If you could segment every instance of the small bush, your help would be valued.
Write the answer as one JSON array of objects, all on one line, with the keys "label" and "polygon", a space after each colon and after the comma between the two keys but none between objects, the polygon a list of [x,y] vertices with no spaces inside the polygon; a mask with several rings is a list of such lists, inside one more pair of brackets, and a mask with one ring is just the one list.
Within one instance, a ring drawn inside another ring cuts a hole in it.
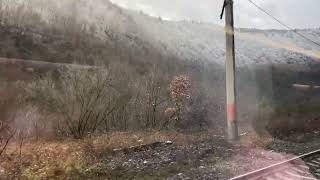
[{"label": "small bush", "polygon": [[179,121],[180,121],[182,112],[184,110],[186,103],[187,100],[190,99],[191,95],[191,90],[192,83],[190,77],[180,75],[182,76],[176,76],[172,81],[170,84],[170,91],[171,97],[175,104],[175,108],[177,109],[176,114],[176,120]]}]

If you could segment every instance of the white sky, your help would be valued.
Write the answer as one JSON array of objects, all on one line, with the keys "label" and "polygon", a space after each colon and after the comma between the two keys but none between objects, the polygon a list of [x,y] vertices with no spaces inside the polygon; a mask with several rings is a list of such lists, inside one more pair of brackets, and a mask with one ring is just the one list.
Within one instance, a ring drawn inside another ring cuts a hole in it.
[{"label": "white sky", "polygon": [[[141,11],[153,16],[160,17],[171,20],[191,20],[209,22],[213,22],[217,24],[222,24],[225,22],[219,18],[223,2],[223,0],[110,0],[113,2],[125,8]],[[288,25],[294,28],[320,28],[320,0],[252,0],[276,17],[280,19]],[[235,25],[238,27],[246,27],[262,29],[271,29],[269,28],[283,29],[283,27],[260,11],[246,0],[234,0],[235,16]]]}]

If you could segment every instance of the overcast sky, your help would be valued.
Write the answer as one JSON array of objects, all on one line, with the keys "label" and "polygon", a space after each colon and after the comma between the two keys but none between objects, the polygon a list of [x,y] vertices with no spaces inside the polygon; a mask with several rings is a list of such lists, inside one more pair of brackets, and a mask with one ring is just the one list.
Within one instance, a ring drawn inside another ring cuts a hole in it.
[{"label": "overcast sky", "polygon": [[[219,15],[221,11],[223,0],[110,0],[113,2],[123,7],[135,10],[140,10],[150,15],[159,17],[159,16],[169,20],[183,20],[183,19],[200,21],[211,22],[218,24],[222,24],[224,22],[219,19]],[[254,1],[276,17],[280,19],[288,25],[294,28],[316,28],[320,27],[320,0],[252,0]],[[268,29],[273,28],[282,29],[284,28],[260,11],[246,0],[234,0],[235,16],[235,25],[238,27],[247,27],[263,29]]]}]

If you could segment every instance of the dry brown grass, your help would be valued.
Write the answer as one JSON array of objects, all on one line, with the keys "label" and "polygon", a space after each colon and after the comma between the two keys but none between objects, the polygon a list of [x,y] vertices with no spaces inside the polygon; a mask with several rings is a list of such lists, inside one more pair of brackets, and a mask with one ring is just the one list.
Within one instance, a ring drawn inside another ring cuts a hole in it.
[{"label": "dry brown grass", "polygon": [[80,170],[82,165],[84,154],[84,143],[80,142],[49,143],[42,143],[39,142],[35,143],[28,143],[22,146],[21,155],[19,145],[11,145],[8,149],[6,153],[2,158],[0,165],[5,171],[4,175],[8,175],[10,177],[21,177],[31,179],[36,179],[49,178],[61,175],[73,174]]},{"label": "dry brown grass", "polygon": [[182,145],[188,143],[197,142],[207,140],[214,135],[214,133],[208,132],[203,132],[188,134],[181,133],[175,132],[164,132],[154,131],[152,132],[138,132],[132,133],[128,132],[120,133],[114,133],[110,135],[100,136],[96,138],[92,141],[95,146],[104,145],[102,146],[107,146],[113,148],[123,148],[131,146],[134,146],[142,144],[147,144],[155,142],[160,142],[171,141],[175,143],[176,144]]},{"label": "dry brown grass", "polygon": [[263,148],[263,149],[267,147],[267,146],[273,142],[273,137],[267,132],[260,134],[259,134],[254,130],[251,128],[247,128],[247,132],[246,135],[240,137],[240,145],[245,147],[254,148]]},{"label": "dry brown grass", "polygon": [[61,142],[30,142],[23,145],[20,153],[19,144],[11,144],[2,158],[0,156],[0,170],[3,169],[4,173],[0,173],[0,177],[6,175],[11,178],[14,177],[22,177],[28,179],[46,179],[56,177],[64,178],[69,177],[85,177],[90,173],[89,169],[102,160],[112,158],[113,154],[112,149],[123,148],[156,142],[164,142],[169,140],[176,144],[184,144],[208,140],[212,139],[213,132],[206,132],[191,134],[185,134],[173,132],[140,132],[136,133],[117,133],[96,137],[91,137],[84,140],[77,141],[73,140]]}]

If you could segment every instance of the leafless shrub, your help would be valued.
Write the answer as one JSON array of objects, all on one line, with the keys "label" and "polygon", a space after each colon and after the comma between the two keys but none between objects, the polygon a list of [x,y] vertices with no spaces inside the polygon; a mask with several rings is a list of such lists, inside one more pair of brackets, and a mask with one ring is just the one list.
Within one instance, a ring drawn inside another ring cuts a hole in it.
[{"label": "leafless shrub", "polygon": [[161,128],[162,129],[167,128],[170,122],[174,120],[178,121],[177,120],[177,116],[178,110],[177,108],[168,107],[170,108],[166,108],[164,112],[165,116],[165,120]]},{"label": "leafless shrub", "polygon": [[186,105],[186,109],[183,114],[184,122],[182,125],[183,127],[184,125],[184,129],[188,129],[192,130],[194,129],[199,130],[203,130],[204,128],[209,126],[209,118],[208,116],[210,111],[213,109],[212,104],[214,104],[213,99],[209,94],[209,91],[203,87],[199,84],[195,84],[192,90],[192,94],[187,104]]},{"label": "leafless shrub", "polygon": [[47,117],[41,113],[38,107],[33,105],[24,104],[24,105],[13,112],[11,112],[15,114],[14,116],[13,125],[17,130],[18,139],[21,139],[38,140],[46,135],[45,139],[46,138],[54,135],[51,133],[52,127],[52,122],[49,121],[48,117]]},{"label": "leafless shrub", "polygon": [[159,76],[160,73],[155,70],[157,68],[153,68],[153,72],[150,73],[146,80],[147,80],[145,91],[145,100],[144,98],[145,106],[145,110],[146,116],[145,123],[145,127],[154,129],[158,127],[161,121],[162,115],[163,117],[163,112],[161,112],[161,108],[162,109],[164,104],[167,100],[166,95],[167,91],[164,87],[163,80],[162,82],[161,78],[164,78]]},{"label": "leafless shrub", "polygon": [[7,112],[13,108],[15,99],[13,98],[11,93],[12,93],[16,92],[10,87],[9,83],[5,82],[1,82],[0,93],[1,94],[0,101],[0,156],[4,153],[9,143],[14,137],[16,131],[13,127],[11,122],[12,122],[15,117],[14,115],[9,116]]},{"label": "leafless shrub", "polygon": [[15,133],[16,132],[11,132],[13,133],[9,136],[4,138],[5,137],[1,137],[0,140],[0,156],[4,153],[9,143],[13,137]]},{"label": "leafless shrub", "polygon": [[168,107],[164,112],[166,120],[161,128],[167,128],[171,123],[176,128],[183,130],[202,130],[209,127],[211,125],[210,122],[209,114],[212,115],[215,108],[214,105],[215,105],[214,98],[210,96],[209,92],[204,85],[198,82],[192,82],[190,77],[186,76],[176,76],[172,81],[170,85],[170,92],[171,98],[174,103],[174,107]]},{"label": "leafless shrub", "polygon": [[15,131],[11,129],[11,128],[8,123],[1,121],[0,122],[0,156],[4,153],[10,141],[11,141],[15,134]]},{"label": "leafless shrub", "polygon": [[30,96],[30,100],[37,103],[46,111],[58,114],[61,120],[57,122],[57,126],[60,131],[66,135],[70,135],[76,138],[82,138],[87,135],[96,132],[101,123],[105,121],[111,113],[125,105],[128,98],[128,94],[122,93],[112,84],[112,80],[106,69],[85,69],[79,70],[70,69],[66,70],[60,70],[57,79],[52,74],[33,83],[28,86],[27,91]]},{"label": "leafless shrub", "polygon": [[1,120],[0,123],[0,156],[4,153],[9,143],[13,138],[15,134],[16,131],[14,130],[13,129],[10,125],[8,121]]}]

